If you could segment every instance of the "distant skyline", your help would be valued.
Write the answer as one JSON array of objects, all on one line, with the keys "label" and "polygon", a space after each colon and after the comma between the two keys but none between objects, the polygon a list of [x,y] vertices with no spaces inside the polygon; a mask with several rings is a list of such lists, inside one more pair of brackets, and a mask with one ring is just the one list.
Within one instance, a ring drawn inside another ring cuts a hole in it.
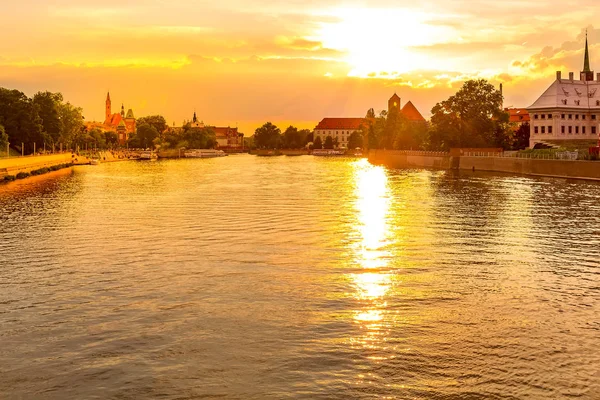
[{"label": "distant skyline", "polygon": [[136,117],[161,113],[172,126],[192,117],[194,110],[205,123],[223,126],[238,126],[247,136],[267,120],[284,128],[289,124],[312,129],[322,117],[363,116],[368,108],[386,109],[388,98],[396,91],[405,103],[410,99],[427,118],[433,105],[454,93],[465,79],[483,77],[496,85],[504,83],[505,106],[528,107],[554,79],[556,70],[579,72],[583,65],[583,46],[587,27],[590,44],[591,67],[600,73],[600,29],[595,29],[591,22],[600,17],[600,9],[594,0],[568,1],[557,7],[554,2],[539,0],[520,2],[430,0],[425,2],[393,1],[297,1],[277,2],[270,0],[209,2],[186,0],[122,1],[26,0],[0,3],[0,17],[4,40],[0,41],[0,86],[22,90],[30,96],[39,90],[61,91],[68,101],[83,108],[87,120],[103,121],[105,93],[110,90],[114,108],[132,108]]}]

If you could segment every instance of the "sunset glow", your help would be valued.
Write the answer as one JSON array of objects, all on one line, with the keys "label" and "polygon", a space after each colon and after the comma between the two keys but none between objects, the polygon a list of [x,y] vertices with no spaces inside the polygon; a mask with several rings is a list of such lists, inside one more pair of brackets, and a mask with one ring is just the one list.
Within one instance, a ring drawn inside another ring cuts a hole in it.
[{"label": "sunset glow", "polygon": [[403,100],[410,99],[427,118],[433,105],[451,95],[467,78],[484,77],[494,84],[504,83],[507,106],[528,107],[553,78],[554,70],[580,71],[585,32],[588,28],[592,66],[600,63],[600,32],[592,24],[600,12],[592,0],[580,0],[558,9],[546,0],[529,1],[515,9],[500,2],[434,1],[426,3],[377,1],[368,3],[354,1],[307,3],[295,1],[276,4],[262,0],[251,3],[238,0],[219,3],[189,0],[121,2],[117,1],[63,0],[45,4],[32,0],[5,2],[0,6],[0,19],[7,39],[0,42],[0,86],[19,89],[30,95],[39,90],[61,91],[70,102],[81,105],[88,120],[102,120],[104,96],[108,90],[139,115],[164,114],[170,125],[190,118],[195,108],[203,121],[224,126],[238,126],[246,135],[266,121],[312,129],[325,116],[363,116],[368,108],[384,109],[391,93],[397,91]]}]

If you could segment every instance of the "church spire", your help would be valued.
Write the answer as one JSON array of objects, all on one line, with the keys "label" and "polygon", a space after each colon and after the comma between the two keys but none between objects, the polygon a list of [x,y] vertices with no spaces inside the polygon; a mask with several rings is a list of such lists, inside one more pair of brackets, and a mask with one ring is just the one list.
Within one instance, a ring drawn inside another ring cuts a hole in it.
[{"label": "church spire", "polygon": [[588,42],[587,33],[587,29],[586,31],[586,37],[585,48],[584,65],[583,72],[591,72],[589,59]]}]

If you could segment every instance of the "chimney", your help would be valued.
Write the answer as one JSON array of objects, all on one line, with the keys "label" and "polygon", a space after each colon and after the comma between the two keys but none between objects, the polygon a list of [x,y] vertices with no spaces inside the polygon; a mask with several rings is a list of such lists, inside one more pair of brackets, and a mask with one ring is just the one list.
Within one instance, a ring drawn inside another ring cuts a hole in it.
[{"label": "chimney", "polygon": [[574,79],[574,74],[573,72],[569,72],[569,80],[573,81]]},{"label": "chimney", "polygon": [[561,80],[561,71],[556,71],[556,78],[557,80]]}]

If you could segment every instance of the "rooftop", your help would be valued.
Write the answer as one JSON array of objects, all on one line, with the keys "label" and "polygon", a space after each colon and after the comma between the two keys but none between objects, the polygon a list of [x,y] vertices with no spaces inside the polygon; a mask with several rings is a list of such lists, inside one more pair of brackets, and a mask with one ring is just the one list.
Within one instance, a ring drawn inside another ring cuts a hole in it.
[{"label": "rooftop", "polygon": [[357,130],[365,120],[364,118],[325,118],[316,126],[315,130],[333,130],[340,129]]}]

